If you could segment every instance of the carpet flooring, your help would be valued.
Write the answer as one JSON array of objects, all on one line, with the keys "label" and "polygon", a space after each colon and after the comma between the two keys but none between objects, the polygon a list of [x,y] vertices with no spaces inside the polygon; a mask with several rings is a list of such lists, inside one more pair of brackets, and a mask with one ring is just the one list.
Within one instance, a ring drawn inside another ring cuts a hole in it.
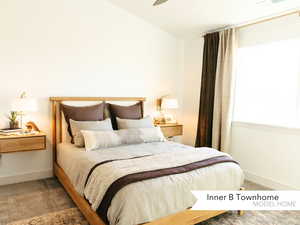
[{"label": "carpet flooring", "polygon": [[77,208],[69,208],[71,209],[67,209],[53,213],[50,213],[43,216],[34,217],[29,219],[14,222],[7,224],[10,225],[89,225],[88,223],[80,212]]},{"label": "carpet flooring", "polygon": [[[53,178],[44,180],[28,182],[4,186],[0,186],[0,225],[89,225],[57,180]],[[242,216],[238,216],[236,212],[229,212],[204,222],[197,224],[200,225],[300,225],[300,211],[248,211]],[[265,190],[266,188],[247,181],[244,186],[249,190]]]}]

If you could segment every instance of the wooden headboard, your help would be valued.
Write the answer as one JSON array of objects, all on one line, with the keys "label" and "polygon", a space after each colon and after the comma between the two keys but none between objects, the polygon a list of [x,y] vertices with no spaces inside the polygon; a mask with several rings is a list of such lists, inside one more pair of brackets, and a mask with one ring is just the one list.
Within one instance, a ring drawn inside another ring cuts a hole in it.
[{"label": "wooden headboard", "polygon": [[62,124],[61,107],[61,103],[65,101],[70,102],[72,101],[77,102],[89,102],[87,101],[95,102],[99,101],[106,102],[141,102],[142,104],[142,115],[144,112],[144,101],[147,99],[143,97],[50,97],[51,106],[52,114],[51,122],[52,124],[52,135],[53,157],[53,162],[56,163],[57,161],[57,143],[61,143],[62,141]]}]

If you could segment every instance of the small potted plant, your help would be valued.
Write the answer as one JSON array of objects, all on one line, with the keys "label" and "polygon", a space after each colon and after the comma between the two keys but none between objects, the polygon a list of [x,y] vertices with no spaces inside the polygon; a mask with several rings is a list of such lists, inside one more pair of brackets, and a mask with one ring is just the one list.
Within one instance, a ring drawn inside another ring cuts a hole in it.
[{"label": "small potted plant", "polygon": [[16,111],[11,111],[8,117],[9,121],[10,129],[15,129],[19,128],[19,121],[17,120],[18,114]]}]

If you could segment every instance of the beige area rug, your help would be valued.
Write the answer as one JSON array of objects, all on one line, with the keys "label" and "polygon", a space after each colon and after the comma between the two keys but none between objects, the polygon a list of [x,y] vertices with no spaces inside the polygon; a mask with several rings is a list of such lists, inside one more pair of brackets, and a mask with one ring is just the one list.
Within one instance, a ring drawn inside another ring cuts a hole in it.
[{"label": "beige area rug", "polygon": [[33,218],[10,223],[7,225],[88,225],[88,223],[84,218],[77,208],[72,208],[53,213],[49,213],[49,214],[37,217],[33,217]]},{"label": "beige area rug", "polygon": [[66,209],[74,208],[75,206],[71,199],[70,199],[62,188],[54,188],[56,189],[44,190],[40,190],[29,193],[13,195],[14,196],[0,196],[0,225],[5,225],[15,221],[19,221],[39,216],[46,215],[49,213],[54,213],[59,212]]},{"label": "beige area rug", "polygon": [[[300,225],[300,211],[248,211],[244,216],[238,216],[236,212],[229,212],[204,222],[197,224],[200,225]],[[71,208],[56,213],[52,213],[42,216],[20,221],[14,222],[7,225],[88,225],[88,222],[84,218],[77,208]]]},{"label": "beige area rug", "polygon": [[244,215],[243,216],[239,216],[236,212],[231,211],[229,212],[224,214],[216,217],[204,222],[197,224],[200,225],[300,225],[300,211],[246,211]]}]

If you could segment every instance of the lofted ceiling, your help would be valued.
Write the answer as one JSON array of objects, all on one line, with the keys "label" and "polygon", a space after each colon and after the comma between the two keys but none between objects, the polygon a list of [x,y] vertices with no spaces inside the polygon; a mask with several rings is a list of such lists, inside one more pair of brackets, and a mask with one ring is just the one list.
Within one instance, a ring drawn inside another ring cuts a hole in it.
[{"label": "lofted ceiling", "polygon": [[197,35],[224,26],[243,23],[289,10],[299,8],[300,6],[300,0],[272,0],[279,2],[274,4],[271,0],[171,0],[161,5],[153,7],[154,0],[107,0],[115,5],[125,9],[131,13],[143,18],[149,22],[156,25],[169,32],[182,37]]}]

